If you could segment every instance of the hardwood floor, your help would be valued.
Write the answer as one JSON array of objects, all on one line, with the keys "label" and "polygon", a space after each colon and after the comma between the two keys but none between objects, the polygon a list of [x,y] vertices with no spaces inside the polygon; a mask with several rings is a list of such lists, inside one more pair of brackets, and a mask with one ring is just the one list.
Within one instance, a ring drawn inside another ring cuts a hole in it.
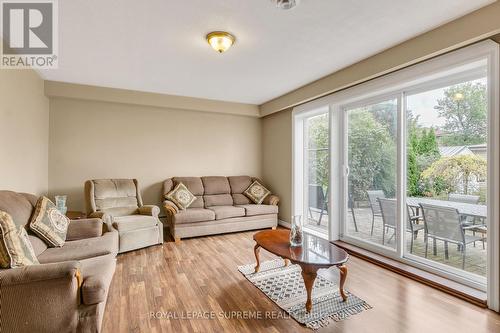
[{"label": "hardwood floor", "polygon": [[[117,259],[117,267],[110,291],[103,324],[103,332],[109,333],[120,332],[312,332],[290,318],[283,318],[284,312],[238,272],[237,266],[254,262],[252,232],[239,233],[182,240],[178,245],[172,241],[160,245],[120,255]],[[368,302],[373,308],[340,322],[334,322],[317,332],[441,332],[500,332],[500,316],[494,312],[471,304],[352,256],[348,262],[349,272],[345,288]],[[332,278],[337,273],[333,267],[330,271],[319,270],[319,274]],[[260,254],[262,261],[275,258],[263,249]],[[257,310],[262,317],[271,315],[279,318],[255,319]],[[213,319],[185,318],[189,316],[211,316],[215,314]],[[253,314],[253,318],[240,318],[245,315]]]}]

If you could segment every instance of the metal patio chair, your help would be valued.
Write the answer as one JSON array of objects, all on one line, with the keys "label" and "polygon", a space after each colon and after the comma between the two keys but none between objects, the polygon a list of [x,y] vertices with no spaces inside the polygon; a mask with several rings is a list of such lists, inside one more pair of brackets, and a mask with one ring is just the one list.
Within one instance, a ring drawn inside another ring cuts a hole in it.
[{"label": "metal patio chair", "polygon": [[309,212],[312,219],[313,217],[311,207],[320,211],[320,215],[316,225],[320,225],[323,215],[328,213],[328,202],[327,200],[328,192],[325,194],[321,185],[313,184],[309,184]]},{"label": "metal patio chair", "polygon": [[424,217],[425,235],[425,256],[427,259],[429,238],[434,238],[434,245],[437,239],[444,242],[445,246],[445,258],[448,258],[448,243],[453,243],[458,245],[462,252],[462,270],[465,267],[466,245],[481,240],[481,237],[466,235],[462,223],[461,215],[459,214],[458,209],[419,203]]},{"label": "metal patio chair", "polygon": [[[395,199],[377,198],[381,209],[383,222],[383,230],[382,245],[385,241],[385,237],[386,229],[391,229],[395,231],[389,240],[390,241],[394,235],[396,231],[397,211],[397,202]],[[418,231],[424,229],[424,225],[416,223],[419,220],[413,218],[409,214],[407,218],[406,228],[406,232],[409,232],[411,235],[410,253],[413,253],[413,249],[414,239],[416,239],[418,235]]]},{"label": "metal patio chair", "polygon": [[379,198],[386,198],[385,193],[381,190],[368,190],[367,193],[372,213],[372,218],[371,233],[369,234],[373,235],[374,224],[375,216],[382,217],[380,206],[377,200]]},{"label": "metal patio chair", "polygon": [[[462,225],[465,227],[472,227],[466,229],[471,231],[475,237],[477,231],[482,228],[484,228],[484,220],[476,217],[466,216],[462,216]],[[448,196],[448,201],[471,204],[478,204],[480,200],[480,196],[476,195],[470,195],[454,193],[450,193]],[[482,224],[478,227],[474,227],[479,219]],[[485,248],[484,239],[483,237],[482,241],[482,245],[483,249]],[[475,241],[473,244],[475,248]]]}]

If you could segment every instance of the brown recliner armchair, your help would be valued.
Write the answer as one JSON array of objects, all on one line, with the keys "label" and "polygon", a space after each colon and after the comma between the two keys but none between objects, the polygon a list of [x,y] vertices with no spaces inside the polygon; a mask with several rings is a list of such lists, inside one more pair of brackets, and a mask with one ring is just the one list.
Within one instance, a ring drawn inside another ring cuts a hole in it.
[{"label": "brown recliner armchair", "polygon": [[37,202],[38,197],[30,194],[7,191],[0,191],[0,209],[11,215],[15,224],[24,226],[28,232],[28,236],[40,264],[36,264],[17,268],[0,269],[0,332],[100,332],[108,293],[116,265],[116,256],[118,249],[118,233],[99,219],[95,218],[71,221],[68,228],[65,244],[61,247],[48,247],[46,243],[30,231],[28,224]]},{"label": "brown recliner armchair", "polygon": [[85,181],[85,193],[88,217],[99,217],[111,224],[119,232],[119,253],[125,252],[157,244],[163,244],[163,226],[158,217],[160,210],[157,206],[151,205],[143,205],[143,203],[137,179],[97,179]]}]

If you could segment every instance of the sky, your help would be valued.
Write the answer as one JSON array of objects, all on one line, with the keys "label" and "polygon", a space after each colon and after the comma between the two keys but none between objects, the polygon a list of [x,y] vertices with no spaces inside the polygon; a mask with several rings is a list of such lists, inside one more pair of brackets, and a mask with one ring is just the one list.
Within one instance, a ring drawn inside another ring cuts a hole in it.
[{"label": "sky", "polygon": [[[445,87],[409,96],[408,96],[407,100],[408,106],[407,104],[408,109],[412,111],[413,115],[415,116],[419,115],[419,124],[425,127],[429,127],[433,126],[435,128],[441,126],[445,124],[445,120],[443,117],[439,117],[438,111],[434,109],[434,106],[437,105],[437,100],[444,97],[444,90],[448,87]],[[487,78],[471,81],[475,83],[478,82],[485,84],[487,83]]]}]

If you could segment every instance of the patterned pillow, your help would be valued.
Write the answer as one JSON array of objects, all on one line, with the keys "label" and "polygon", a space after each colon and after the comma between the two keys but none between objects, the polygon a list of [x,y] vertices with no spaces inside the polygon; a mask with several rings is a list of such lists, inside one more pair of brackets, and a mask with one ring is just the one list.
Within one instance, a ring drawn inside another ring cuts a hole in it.
[{"label": "patterned pillow", "polygon": [[30,229],[51,247],[62,247],[65,242],[68,227],[70,220],[58,210],[56,206],[46,197],[42,197],[38,200],[35,211],[30,222]]},{"label": "patterned pillow", "polygon": [[265,198],[266,196],[270,194],[270,191],[267,189],[257,181],[254,181],[244,192],[245,195],[256,204],[261,204]]},{"label": "patterned pillow", "polygon": [[9,214],[3,211],[0,211],[0,268],[15,268],[39,263],[37,259],[33,248],[26,231],[23,226],[16,226]]},{"label": "patterned pillow", "polygon": [[187,188],[183,183],[179,183],[175,188],[166,195],[166,198],[170,200],[176,204],[179,208],[179,209],[184,210],[188,208],[196,199],[196,198]]}]

